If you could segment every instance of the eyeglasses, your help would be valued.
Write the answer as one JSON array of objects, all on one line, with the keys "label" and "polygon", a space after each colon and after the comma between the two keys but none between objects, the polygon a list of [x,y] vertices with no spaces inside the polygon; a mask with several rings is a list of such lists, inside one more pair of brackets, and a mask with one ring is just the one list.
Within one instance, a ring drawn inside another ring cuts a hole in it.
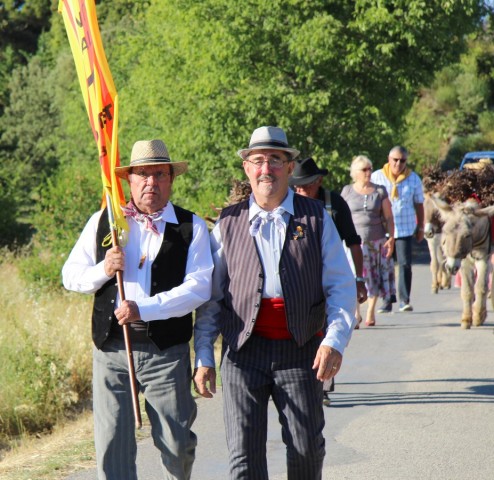
[{"label": "eyeglasses", "polygon": [[398,162],[403,164],[404,163],[407,161],[407,158],[395,158],[391,157],[391,159],[394,163],[398,163]]},{"label": "eyeglasses", "polygon": [[286,162],[287,164],[287,160],[285,160],[279,157],[273,156],[268,159],[259,157],[257,157],[252,160],[247,159],[245,160],[254,165],[256,169],[260,169],[263,167],[264,163],[267,163],[270,168],[275,169],[281,169]]},{"label": "eyeglasses", "polygon": [[140,170],[136,171],[132,171],[131,173],[136,175],[142,179],[143,180],[147,181],[149,177],[153,177],[156,181],[163,181],[172,175],[171,174],[171,173],[167,171],[147,172],[143,170]]},{"label": "eyeglasses", "polygon": [[360,169],[360,171],[365,172],[373,171],[372,170],[372,168],[370,167],[367,167]]}]

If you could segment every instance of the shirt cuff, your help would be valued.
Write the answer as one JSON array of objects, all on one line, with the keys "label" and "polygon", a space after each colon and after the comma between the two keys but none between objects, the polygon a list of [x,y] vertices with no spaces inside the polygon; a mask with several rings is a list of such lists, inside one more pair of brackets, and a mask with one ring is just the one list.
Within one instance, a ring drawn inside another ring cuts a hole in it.
[{"label": "shirt cuff", "polygon": [[195,368],[202,367],[215,367],[214,349],[206,349],[202,348],[195,352]]},{"label": "shirt cuff", "polygon": [[153,321],[154,320],[158,320],[157,315],[156,309],[156,305],[154,300],[152,300],[152,296],[148,298],[142,299],[138,302],[138,306],[141,320],[145,322]]}]

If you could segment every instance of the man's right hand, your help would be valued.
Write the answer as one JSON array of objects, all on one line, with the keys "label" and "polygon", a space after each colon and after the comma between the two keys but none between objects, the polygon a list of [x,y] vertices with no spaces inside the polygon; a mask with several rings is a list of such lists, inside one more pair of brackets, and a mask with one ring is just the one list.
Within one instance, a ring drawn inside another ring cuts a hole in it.
[{"label": "man's right hand", "polygon": [[[195,392],[206,398],[212,398],[216,391],[216,372],[214,367],[199,367],[194,370],[193,379]],[[209,391],[207,385],[209,381]]]},{"label": "man's right hand", "polygon": [[125,266],[125,259],[124,252],[120,246],[116,246],[108,249],[105,256],[104,265],[104,269],[107,276],[111,278],[114,277],[117,271],[123,271]]}]

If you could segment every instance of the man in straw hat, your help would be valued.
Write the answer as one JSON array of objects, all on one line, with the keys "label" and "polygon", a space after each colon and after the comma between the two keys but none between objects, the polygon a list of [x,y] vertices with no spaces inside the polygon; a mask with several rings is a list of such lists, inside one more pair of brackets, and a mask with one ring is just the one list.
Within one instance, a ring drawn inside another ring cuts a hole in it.
[{"label": "man in straw hat", "polygon": [[213,345],[218,333],[223,334],[224,350],[221,366],[224,406],[224,419],[230,462],[230,478],[268,479],[266,454],[268,401],[271,397],[278,411],[287,450],[288,477],[292,480],[321,479],[325,451],[323,434],[324,420],[323,405],[323,381],[335,375],[341,367],[343,352],[353,332],[356,292],[355,281],[335,227],[321,202],[295,194],[287,185],[299,150],[289,147],[285,133],[280,127],[260,127],[253,132],[249,147],[238,151],[252,188],[252,194],[249,199],[223,209],[211,235],[214,266],[212,300],[198,309],[195,326],[196,369],[194,375],[195,388],[203,397],[211,397],[216,390]]},{"label": "man in straw hat", "polygon": [[[208,232],[205,222],[192,213],[169,202],[174,179],[187,171],[187,163],[171,161],[165,144],[161,140],[137,141],[133,147],[129,166],[116,168],[116,174],[127,180],[130,186],[131,198],[124,210],[129,226],[128,239],[122,246],[112,247],[103,242],[109,231],[108,217],[104,211],[97,212],[89,220],[63,268],[63,282],[67,289],[95,295],[92,320],[93,354],[93,406],[98,479],[136,480],[136,448],[134,420],[125,346],[121,325],[127,323],[133,352],[138,388],[145,396],[147,413],[151,424],[154,443],[160,451],[165,479],[190,479],[197,440],[190,428],[196,416],[196,406],[190,391],[191,379],[189,344],[192,333],[192,311],[210,298],[213,265],[211,256]],[[123,271],[124,295],[132,300],[120,301],[114,276],[118,270]]]}]

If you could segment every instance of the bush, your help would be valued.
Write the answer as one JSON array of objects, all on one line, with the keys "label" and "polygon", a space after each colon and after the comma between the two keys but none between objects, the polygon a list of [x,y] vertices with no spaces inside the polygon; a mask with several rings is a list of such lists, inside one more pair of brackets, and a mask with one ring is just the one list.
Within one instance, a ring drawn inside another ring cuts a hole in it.
[{"label": "bush", "polygon": [[2,383],[0,390],[0,445],[6,445],[13,437],[27,433],[34,433],[51,429],[53,425],[85,405],[91,394],[91,350],[90,319],[91,297],[60,291],[54,293],[40,292],[30,288],[19,276],[15,264],[16,260],[11,252],[3,251],[0,257],[0,306],[3,321],[0,333],[0,376]]},{"label": "bush", "polygon": [[96,160],[95,164],[88,162],[74,163],[62,167],[54,178],[48,180],[46,186],[42,189],[40,201],[36,207],[36,226],[37,230],[29,247],[30,254],[21,259],[20,266],[23,278],[40,286],[55,287],[61,285],[61,269],[70,251],[91,214],[99,208],[102,196],[102,186],[99,170],[99,165]]}]

